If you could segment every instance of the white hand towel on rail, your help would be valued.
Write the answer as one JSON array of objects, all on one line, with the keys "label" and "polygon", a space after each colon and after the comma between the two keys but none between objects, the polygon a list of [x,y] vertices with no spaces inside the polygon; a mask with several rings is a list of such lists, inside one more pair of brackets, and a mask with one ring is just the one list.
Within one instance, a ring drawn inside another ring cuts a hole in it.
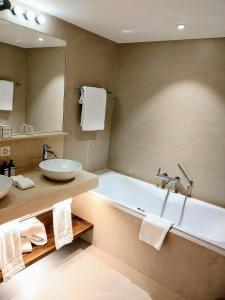
[{"label": "white hand towel on rail", "polygon": [[54,236],[56,248],[57,250],[64,246],[65,245],[71,243],[73,240],[72,219],[71,210],[71,206],[72,200],[70,197],[70,199],[62,201],[63,202],[58,203],[53,206],[53,222]]},{"label": "white hand towel on rail", "polygon": [[152,214],[148,214],[144,219],[142,223],[141,229],[139,234],[139,238],[140,240],[145,242],[152,246],[157,250],[159,251],[160,250],[162,246],[166,236],[171,227],[172,227],[173,223],[169,221],[158,216]]},{"label": "white hand towel on rail", "polygon": [[82,104],[81,122],[81,126],[83,131],[89,131],[104,130],[105,123],[106,103],[107,94],[105,89],[101,88],[88,87],[84,86],[81,91],[81,95],[79,103]]},{"label": "white hand towel on rail", "polygon": [[13,97],[14,87],[14,83],[10,81],[0,80],[0,110],[8,111],[12,111],[13,109]]},{"label": "white hand towel on rail", "polygon": [[26,238],[32,243],[36,245],[42,246],[46,244],[47,242],[47,237],[46,230],[44,224],[35,217],[31,217],[33,218],[30,218],[21,222],[20,223],[21,237],[25,237]]},{"label": "white hand towel on rail", "polygon": [[0,263],[2,271],[4,283],[10,280],[14,275],[20,271],[25,268],[22,253],[20,235],[19,222],[17,221],[14,221],[7,223],[0,226]]}]

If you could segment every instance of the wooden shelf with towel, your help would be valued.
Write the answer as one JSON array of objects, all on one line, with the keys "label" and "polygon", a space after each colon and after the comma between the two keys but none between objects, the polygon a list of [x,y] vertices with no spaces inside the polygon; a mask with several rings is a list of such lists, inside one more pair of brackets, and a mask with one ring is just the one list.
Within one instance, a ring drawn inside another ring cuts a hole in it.
[{"label": "wooden shelf with towel", "polygon": [[[39,260],[45,256],[56,250],[55,246],[53,230],[53,222],[52,211],[49,211],[37,217],[45,226],[48,239],[48,243],[46,245],[42,246],[33,246],[33,250],[31,253],[23,254],[24,260],[25,265],[28,266]],[[72,223],[74,239],[78,238],[83,234],[93,229],[93,224],[90,223],[85,220],[73,215],[72,218]],[[2,273],[0,270],[0,282],[3,282]]]}]

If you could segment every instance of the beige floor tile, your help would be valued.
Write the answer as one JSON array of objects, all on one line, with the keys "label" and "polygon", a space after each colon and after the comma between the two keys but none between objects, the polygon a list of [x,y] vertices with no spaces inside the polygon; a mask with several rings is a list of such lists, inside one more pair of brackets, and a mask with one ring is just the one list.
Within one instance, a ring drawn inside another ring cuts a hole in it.
[{"label": "beige floor tile", "polygon": [[55,252],[31,266],[19,274],[9,283],[0,285],[0,299],[3,300],[166,300],[182,300],[182,298],[133,269],[124,264],[93,246],[79,240],[57,252]]}]

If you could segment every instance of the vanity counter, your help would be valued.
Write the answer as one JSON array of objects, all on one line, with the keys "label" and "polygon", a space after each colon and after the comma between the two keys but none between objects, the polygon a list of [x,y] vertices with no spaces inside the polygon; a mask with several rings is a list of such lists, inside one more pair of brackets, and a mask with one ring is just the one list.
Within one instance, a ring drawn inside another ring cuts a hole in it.
[{"label": "vanity counter", "polygon": [[79,173],[75,179],[68,181],[64,182],[60,182],[52,181],[44,177],[39,170],[37,170],[28,172],[21,174],[33,180],[35,184],[35,187],[22,191],[15,187],[12,187],[9,193],[2,199],[0,199],[0,224],[26,215],[37,211],[49,208],[55,203],[59,202],[66,199],[86,192],[97,187],[98,183],[98,176],[94,174],[87,172],[83,170]]}]

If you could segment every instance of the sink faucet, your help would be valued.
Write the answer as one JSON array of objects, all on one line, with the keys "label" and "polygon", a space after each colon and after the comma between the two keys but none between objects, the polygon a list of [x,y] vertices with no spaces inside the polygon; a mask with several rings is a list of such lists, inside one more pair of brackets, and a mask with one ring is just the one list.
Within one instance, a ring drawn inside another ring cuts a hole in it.
[{"label": "sink faucet", "polygon": [[44,162],[44,160],[48,160],[48,154],[52,154],[55,158],[59,158],[58,157],[54,152],[50,150],[51,148],[49,145],[45,144],[43,146],[43,157],[42,157]]}]

